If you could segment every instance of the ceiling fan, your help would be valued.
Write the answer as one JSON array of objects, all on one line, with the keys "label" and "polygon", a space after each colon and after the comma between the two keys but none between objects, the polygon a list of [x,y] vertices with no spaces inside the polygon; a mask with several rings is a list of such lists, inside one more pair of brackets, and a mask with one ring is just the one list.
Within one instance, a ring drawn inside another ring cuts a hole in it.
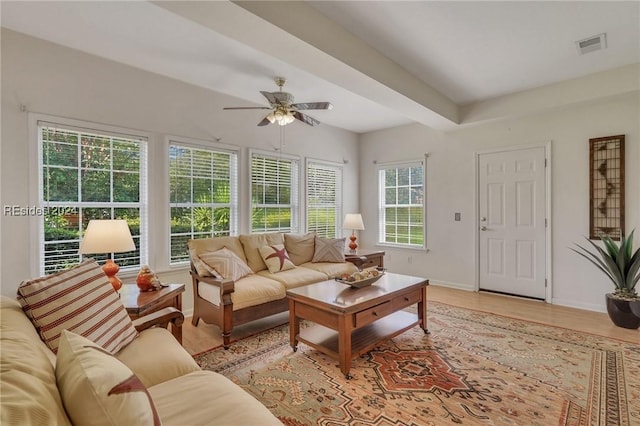
[{"label": "ceiling fan", "polygon": [[276,77],[275,82],[278,86],[280,90],[276,92],[271,92],[261,91],[262,95],[268,100],[270,107],[225,107],[224,110],[234,110],[257,109],[272,110],[263,120],[258,123],[258,127],[276,123],[282,126],[289,124],[296,119],[312,126],[320,124],[320,122],[314,118],[300,112],[300,110],[330,110],[334,106],[329,102],[320,102],[294,103],[294,98],[292,94],[282,91],[282,88],[287,80],[281,77]]}]

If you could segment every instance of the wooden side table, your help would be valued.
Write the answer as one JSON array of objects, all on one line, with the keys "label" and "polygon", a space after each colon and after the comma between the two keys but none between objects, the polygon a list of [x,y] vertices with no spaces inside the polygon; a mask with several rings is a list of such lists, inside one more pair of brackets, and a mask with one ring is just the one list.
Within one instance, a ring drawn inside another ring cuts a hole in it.
[{"label": "wooden side table", "polygon": [[[185,284],[171,284],[156,291],[145,292],[141,292],[136,284],[124,284],[119,292],[122,301],[132,321],[136,319],[154,312],[166,307],[173,307],[181,311],[182,309],[182,294],[185,290]],[[182,342],[182,328],[171,325],[171,332],[181,344]]]},{"label": "wooden side table", "polygon": [[352,253],[345,253],[345,260],[350,262],[357,266],[361,270],[366,268],[377,267],[384,267],[384,259],[385,251],[362,251],[354,254]]}]

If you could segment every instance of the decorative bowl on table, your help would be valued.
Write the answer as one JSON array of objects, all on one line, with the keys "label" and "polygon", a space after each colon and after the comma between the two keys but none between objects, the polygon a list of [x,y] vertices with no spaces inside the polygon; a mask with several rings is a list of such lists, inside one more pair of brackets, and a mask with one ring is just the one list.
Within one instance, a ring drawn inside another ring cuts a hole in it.
[{"label": "decorative bowl on table", "polygon": [[336,277],[335,280],[344,284],[350,285],[352,287],[356,288],[360,288],[368,286],[372,284],[378,280],[384,275],[384,271],[380,271],[373,269],[375,270],[368,270],[356,272],[350,275],[344,273],[340,278]]}]

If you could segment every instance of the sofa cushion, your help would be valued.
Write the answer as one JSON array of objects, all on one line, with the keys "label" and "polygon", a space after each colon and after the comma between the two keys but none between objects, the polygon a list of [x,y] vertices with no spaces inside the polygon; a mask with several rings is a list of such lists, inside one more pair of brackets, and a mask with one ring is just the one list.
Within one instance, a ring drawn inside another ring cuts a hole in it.
[{"label": "sofa cushion", "polygon": [[232,251],[225,247],[219,250],[212,252],[208,252],[200,254],[199,257],[204,263],[205,267],[209,271],[211,275],[224,279],[238,280],[243,277],[252,273],[252,271],[243,260]]},{"label": "sofa cushion", "polygon": [[36,279],[22,282],[18,289],[18,299],[27,315],[31,320],[42,339],[53,352],[57,352],[58,344],[62,331],[66,329],[86,337],[113,354],[135,339],[137,333],[118,295],[99,265],[91,258],[69,269]]},{"label": "sofa cushion", "polygon": [[161,424],[152,399],[146,388],[130,369],[101,347],[79,335],[63,330],[56,363],[56,378],[66,410],[75,425],[122,425],[129,424],[157,426]]},{"label": "sofa cushion", "polygon": [[247,261],[247,263],[253,272],[257,272],[268,269],[259,252],[260,247],[271,245],[284,244],[284,238],[282,233],[259,233],[257,234],[244,234],[239,236],[240,241],[242,244]]},{"label": "sofa cushion", "polygon": [[344,250],[346,238],[331,239],[318,237],[315,244],[315,250],[312,262],[345,262]]},{"label": "sofa cushion", "polygon": [[188,352],[182,347],[171,333],[166,328],[154,327],[141,332],[135,340],[117,353],[116,357],[135,373],[135,374],[145,386],[149,387],[200,369]]},{"label": "sofa cushion", "polygon": [[66,414],[57,388],[54,368],[55,356],[42,341],[30,321],[25,315],[19,303],[14,299],[4,296],[0,296],[0,394],[1,398],[0,411],[0,425],[70,425],[71,423]]},{"label": "sofa cushion", "polygon": [[203,253],[214,252],[225,247],[234,252],[242,261],[246,263],[246,259],[242,245],[237,236],[223,236],[225,237],[205,238],[195,239],[189,240],[187,244],[191,260],[198,274],[202,276],[211,276],[211,274],[200,259],[199,255]]},{"label": "sofa cushion", "polygon": [[[253,274],[245,277],[235,282],[234,287],[235,291],[231,295],[231,299],[233,303],[233,310],[236,310],[261,304],[281,299],[286,297],[286,291],[284,285],[277,281],[259,275]],[[220,289],[216,286],[202,282],[198,283],[198,295],[216,306],[220,306]]]},{"label": "sofa cushion", "polygon": [[299,234],[285,233],[284,235],[285,247],[292,262],[297,266],[307,262],[311,262],[314,254],[315,248],[316,233]]},{"label": "sofa cushion", "polygon": [[267,270],[261,271],[256,274],[262,277],[262,279],[268,278],[271,280],[275,280],[281,283],[287,289],[293,288],[326,280],[329,278],[326,274],[308,268],[296,267],[297,268],[276,273],[272,273]]},{"label": "sofa cushion", "polygon": [[282,426],[281,422],[263,405],[247,392],[222,375],[209,371],[197,371],[149,388],[150,393],[155,403],[163,425],[167,426],[202,425],[208,424],[223,425],[239,425]]},{"label": "sofa cushion", "polygon": [[353,263],[349,262],[344,262],[340,263],[336,262],[309,262],[304,264],[300,265],[301,268],[308,268],[326,274],[329,278],[333,278],[340,277],[343,273],[351,274],[358,271],[358,269]]},{"label": "sofa cushion", "polygon": [[275,273],[295,268],[295,266],[292,262],[283,244],[264,246],[259,249],[260,254],[270,273]]}]

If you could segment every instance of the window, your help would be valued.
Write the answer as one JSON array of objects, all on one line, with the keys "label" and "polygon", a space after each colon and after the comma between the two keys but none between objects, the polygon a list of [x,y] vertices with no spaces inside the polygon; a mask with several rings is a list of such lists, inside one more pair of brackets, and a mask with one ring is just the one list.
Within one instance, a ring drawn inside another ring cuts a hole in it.
[{"label": "window", "polygon": [[91,219],[123,219],[127,221],[137,249],[133,252],[109,254],[99,253],[91,256],[97,260],[103,260],[112,255],[121,268],[135,268],[146,262],[146,159],[147,139],[143,137],[120,134],[98,129],[88,129],[39,121],[37,125],[39,152],[39,202],[43,212],[40,224],[40,253],[39,268],[41,274],[49,274],[79,263],[81,256],[78,252],[81,237]]},{"label": "window", "polygon": [[170,234],[170,263],[174,264],[189,260],[187,245],[189,239],[234,235],[237,235],[237,217],[238,213],[237,192],[237,153],[220,149],[210,149],[190,147],[171,140],[169,148],[170,214],[171,219]]},{"label": "window", "polygon": [[307,161],[306,173],[307,177],[306,193],[307,199],[307,232],[316,232],[319,236],[327,238],[334,238],[338,236],[339,225],[342,214],[342,166],[338,166],[314,161]]},{"label": "window", "polygon": [[281,155],[275,156],[252,152],[250,168],[251,182],[251,233],[266,232],[297,232],[299,220],[298,184],[299,178],[299,163],[297,159]]},{"label": "window", "polygon": [[379,243],[388,244],[425,248],[425,223],[424,214],[425,208],[424,185],[424,162],[415,162],[380,166],[379,171]]}]

